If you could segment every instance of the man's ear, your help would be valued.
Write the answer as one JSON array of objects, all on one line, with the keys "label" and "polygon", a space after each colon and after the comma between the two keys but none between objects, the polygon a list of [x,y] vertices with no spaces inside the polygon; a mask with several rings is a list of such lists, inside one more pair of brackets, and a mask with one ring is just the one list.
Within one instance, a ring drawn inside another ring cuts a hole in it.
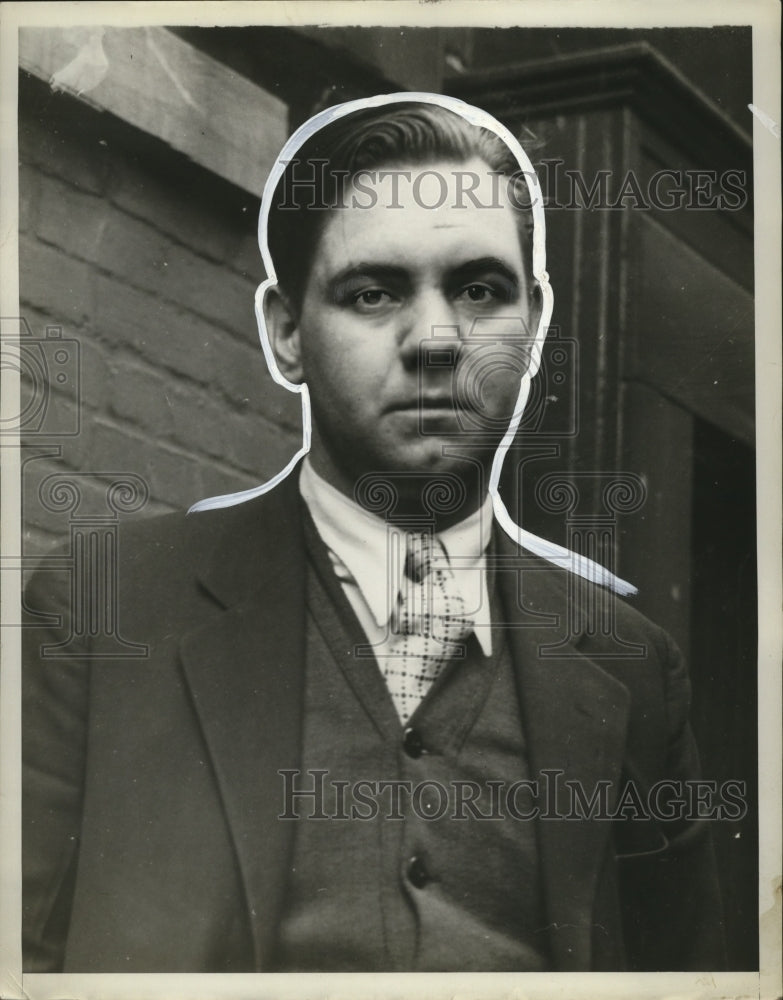
[{"label": "man's ear", "polygon": [[525,294],[526,306],[523,324],[525,329],[524,336],[525,365],[528,373],[543,308],[543,294],[539,281],[534,278],[529,290]]},{"label": "man's ear", "polygon": [[534,278],[529,297],[529,314],[530,332],[534,337],[537,331],[543,309],[543,304],[544,296],[539,281]]},{"label": "man's ear", "polygon": [[300,344],[300,336],[298,320],[288,298],[276,284],[266,290],[263,301],[263,310],[266,328],[271,348],[280,371],[287,380],[295,384],[302,384],[303,378]]}]

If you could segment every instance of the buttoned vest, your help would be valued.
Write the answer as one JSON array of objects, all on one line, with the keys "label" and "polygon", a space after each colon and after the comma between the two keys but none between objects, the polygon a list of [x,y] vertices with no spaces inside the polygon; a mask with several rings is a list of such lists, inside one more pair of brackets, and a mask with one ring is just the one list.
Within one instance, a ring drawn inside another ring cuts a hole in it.
[{"label": "buttoned vest", "polygon": [[[286,906],[275,951],[275,968],[281,971],[539,971],[549,967],[538,869],[535,824],[525,818],[526,750],[512,665],[502,626],[493,629],[493,656],[485,657],[473,636],[464,659],[450,663],[403,730],[380,672],[353,611],[333,573],[326,551],[311,523],[306,527],[309,547],[306,688],[301,769],[281,775],[281,821],[296,824]],[[502,622],[502,610],[493,602],[493,621]]]}]

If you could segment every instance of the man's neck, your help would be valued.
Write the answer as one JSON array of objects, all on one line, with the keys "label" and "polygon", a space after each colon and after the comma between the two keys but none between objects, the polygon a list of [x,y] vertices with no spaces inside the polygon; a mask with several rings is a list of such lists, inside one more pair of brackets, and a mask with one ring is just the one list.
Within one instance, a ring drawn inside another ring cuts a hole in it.
[{"label": "man's neck", "polygon": [[347,478],[336,475],[312,453],[307,460],[316,474],[330,486],[354,503],[390,524],[394,524],[408,531],[435,530],[438,534],[465,520],[481,508],[487,498],[485,478],[475,467],[471,467],[472,477],[480,483],[470,483],[452,473],[400,473],[386,472],[361,477],[354,486]]}]

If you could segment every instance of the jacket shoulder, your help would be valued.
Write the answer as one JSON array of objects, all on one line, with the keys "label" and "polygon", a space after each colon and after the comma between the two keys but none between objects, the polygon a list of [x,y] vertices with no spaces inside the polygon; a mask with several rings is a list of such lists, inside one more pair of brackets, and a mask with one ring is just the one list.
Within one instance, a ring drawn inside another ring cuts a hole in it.
[{"label": "jacket shoulder", "polygon": [[667,658],[675,647],[667,632],[632,604],[633,599],[624,598],[610,589],[583,578],[569,569],[554,564],[512,542],[512,549],[520,559],[521,590],[525,606],[542,613],[555,611],[568,618],[582,641],[586,640],[591,649],[598,655],[609,652],[616,638],[620,636],[652,645],[654,654]]}]

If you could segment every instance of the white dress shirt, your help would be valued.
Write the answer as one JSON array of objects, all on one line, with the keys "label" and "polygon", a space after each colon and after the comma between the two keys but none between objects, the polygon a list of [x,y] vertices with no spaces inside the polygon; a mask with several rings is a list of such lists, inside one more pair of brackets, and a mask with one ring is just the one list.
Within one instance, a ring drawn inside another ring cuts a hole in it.
[{"label": "white dress shirt", "polygon": [[[378,658],[383,657],[383,647],[390,637],[390,619],[397,605],[403,578],[405,557],[405,529],[369,512],[329,484],[314,471],[309,460],[305,458],[300,477],[300,490],[319,535],[327,547],[337,577]],[[444,548],[467,614],[473,619],[475,634],[485,655],[491,655],[491,614],[489,605],[485,554],[491,534],[493,513],[492,501],[489,494],[481,507],[467,518],[438,534]]]}]

